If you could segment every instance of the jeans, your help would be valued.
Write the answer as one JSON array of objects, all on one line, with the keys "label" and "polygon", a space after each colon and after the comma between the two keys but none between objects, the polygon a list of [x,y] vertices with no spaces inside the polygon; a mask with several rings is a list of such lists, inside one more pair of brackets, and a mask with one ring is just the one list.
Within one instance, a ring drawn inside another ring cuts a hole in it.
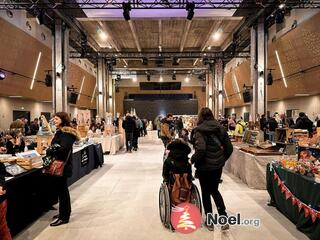
[{"label": "jeans", "polygon": [[203,205],[204,206],[205,214],[212,213],[212,205],[210,196],[211,197],[212,196],[216,205],[219,215],[222,215],[227,216],[226,212],[226,208],[222,197],[218,189],[220,179],[221,179],[222,172],[222,168],[219,168],[221,169],[206,171],[197,171],[198,176],[201,188]]},{"label": "jeans", "polygon": [[0,239],[3,240],[12,240],[12,238],[9,229],[7,225],[6,217],[7,209],[7,201],[4,201],[0,203]]},{"label": "jeans", "polygon": [[59,219],[69,221],[69,220],[71,213],[71,205],[70,196],[67,183],[67,177],[57,177],[57,181],[56,179],[57,185],[58,194],[59,204]]},{"label": "jeans", "polygon": [[274,142],[277,140],[275,139],[276,137],[276,133],[273,131],[269,131],[269,141]]},{"label": "jeans", "polygon": [[125,133],[126,135],[126,149],[127,151],[131,151],[133,146],[133,132],[127,132]]}]

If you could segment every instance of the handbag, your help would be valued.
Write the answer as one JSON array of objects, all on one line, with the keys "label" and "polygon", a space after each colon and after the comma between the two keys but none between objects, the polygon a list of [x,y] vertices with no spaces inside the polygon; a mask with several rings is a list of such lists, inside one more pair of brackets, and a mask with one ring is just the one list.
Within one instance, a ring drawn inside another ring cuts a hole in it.
[{"label": "handbag", "polygon": [[69,159],[71,151],[69,151],[68,156],[65,162],[61,160],[53,160],[48,167],[44,168],[44,173],[53,176],[61,177],[63,176],[64,168],[66,164]]}]

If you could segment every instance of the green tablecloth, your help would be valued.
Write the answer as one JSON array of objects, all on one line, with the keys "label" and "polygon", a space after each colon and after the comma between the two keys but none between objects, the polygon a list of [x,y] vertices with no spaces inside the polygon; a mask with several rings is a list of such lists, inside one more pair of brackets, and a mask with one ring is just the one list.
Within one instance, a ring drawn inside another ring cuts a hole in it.
[{"label": "green tablecloth", "polygon": [[267,189],[270,195],[272,204],[296,225],[297,229],[306,234],[310,239],[315,240],[320,240],[320,221],[319,217],[313,224],[311,216],[305,218],[304,211],[303,209],[299,212],[297,205],[293,205],[290,197],[287,201],[284,193],[282,193],[278,184],[277,180],[274,179],[274,171],[276,172],[280,179],[296,198],[297,198],[302,202],[308,205],[312,206],[313,209],[320,211],[320,184],[316,183],[312,178],[305,177],[290,171],[281,167],[274,163],[272,163],[272,168],[269,163],[266,170],[267,172]]}]

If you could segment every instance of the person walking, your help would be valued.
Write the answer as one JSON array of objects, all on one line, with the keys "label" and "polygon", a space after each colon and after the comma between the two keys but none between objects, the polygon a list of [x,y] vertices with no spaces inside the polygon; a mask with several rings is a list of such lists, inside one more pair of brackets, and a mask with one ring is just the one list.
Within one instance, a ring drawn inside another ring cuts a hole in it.
[{"label": "person walking", "polygon": [[[201,188],[203,204],[206,216],[211,213],[212,215],[212,205],[210,196],[212,196],[217,207],[220,216],[227,216],[225,204],[223,199],[218,189],[219,184],[225,163],[231,155],[233,151],[233,146],[224,127],[220,125],[218,121],[214,119],[212,111],[208,108],[202,108],[199,113],[197,126],[194,130],[194,145],[195,151],[191,158],[190,163],[195,165],[196,169],[196,173],[199,179]],[[210,222],[206,222],[206,227],[211,231],[213,231],[214,227]],[[229,225],[225,225],[220,228],[226,231],[229,227]]]},{"label": "person walking", "polygon": [[134,120],[133,119],[130,114],[127,114],[125,118],[125,119],[122,124],[122,128],[125,130],[126,142],[126,151],[131,153],[132,152],[133,144],[133,136],[136,125]]},{"label": "person walking", "polygon": [[173,134],[172,134],[170,125],[172,124],[173,119],[173,115],[169,113],[166,118],[165,118],[161,121],[160,130],[160,136],[163,143],[166,148],[168,144],[173,138]]},{"label": "person walking", "polygon": [[[5,167],[3,163],[0,163],[0,239],[3,240],[12,240],[12,238],[9,229],[7,225],[6,217],[7,211],[7,202],[5,194],[6,194],[5,185],[5,178],[6,172]],[[0,152],[1,154],[1,150]]]},{"label": "person walking", "polygon": [[80,140],[80,135],[77,130],[71,127],[71,121],[68,113],[64,112],[59,112],[54,115],[53,121],[56,128],[56,132],[51,142],[51,146],[55,145],[60,147],[48,148],[47,151],[47,155],[53,157],[58,160],[65,161],[63,176],[59,177],[52,177],[55,179],[53,181],[56,186],[59,202],[59,214],[53,217],[55,220],[49,225],[53,227],[68,223],[70,218],[71,212],[71,205],[70,196],[67,183],[67,178],[72,176],[72,158],[73,146],[74,142]]}]

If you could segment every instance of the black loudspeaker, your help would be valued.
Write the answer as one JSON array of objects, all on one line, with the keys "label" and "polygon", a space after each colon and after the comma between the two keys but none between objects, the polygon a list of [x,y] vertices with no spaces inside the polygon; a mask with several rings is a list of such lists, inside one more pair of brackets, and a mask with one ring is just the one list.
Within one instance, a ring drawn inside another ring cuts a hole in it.
[{"label": "black loudspeaker", "polygon": [[68,102],[71,104],[76,104],[77,103],[78,95],[76,92],[71,92],[70,91],[69,96]]},{"label": "black loudspeaker", "polygon": [[248,89],[246,89],[245,91],[244,89],[243,96],[244,103],[248,103],[252,101],[252,94],[250,90]]},{"label": "black loudspeaker", "polygon": [[269,72],[267,78],[267,85],[272,85],[273,83],[273,77],[271,72]]},{"label": "black loudspeaker", "polygon": [[47,75],[46,73],[45,80],[45,85],[48,87],[52,87],[52,76],[48,73]]}]

